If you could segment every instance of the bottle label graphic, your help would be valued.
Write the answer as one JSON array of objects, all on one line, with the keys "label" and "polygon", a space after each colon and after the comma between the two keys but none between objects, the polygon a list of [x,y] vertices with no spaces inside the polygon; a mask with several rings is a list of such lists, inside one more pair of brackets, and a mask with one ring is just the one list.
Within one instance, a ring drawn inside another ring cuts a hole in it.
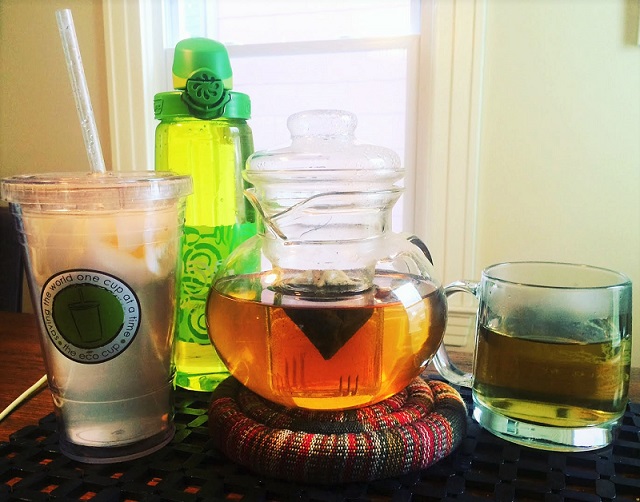
[{"label": "bottle label graphic", "polygon": [[55,346],[64,356],[78,363],[92,364],[105,362],[117,356],[127,349],[137,334],[140,324],[140,303],[134,291],[122,280],[112,275],[100,271],[83,269],[74,269],[58,273],[49,278],[44,284],[41,295],[41,307],[44,326],[48,335]]},{"label": "bottle label graphic", "polygon": [[180,308],[178,314],[178,338],[183,341],[208,345],[209,341],[206,325],[205,310],[206,301],[212,281],[222,259],[228,255],[231,249],[233,226],[225,226],[213,227],[201,226],[197,227],[185,226],[185,237],[182,253],[183,257],[180,296]]}]

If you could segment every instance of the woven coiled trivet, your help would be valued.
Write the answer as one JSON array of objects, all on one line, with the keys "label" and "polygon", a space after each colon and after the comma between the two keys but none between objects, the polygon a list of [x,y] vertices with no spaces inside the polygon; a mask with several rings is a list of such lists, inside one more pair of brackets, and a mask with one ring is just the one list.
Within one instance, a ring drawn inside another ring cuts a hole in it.
[{"label": "woven coiled trivet", "polygon": [[405,390],[382,402],[363,408],[341,411],[316,411],[288,408],[268,401],[249,390],[231,376],[221,383],[213,393],[209,413],[209,429],[216,446],[234,461],[262,475],[301,482],[328,483],[367,481],[395,476],[423,469],[442,459],[456,448],[466,433],[467,423],[466,407],[458,392],[446,383],[416,378]]}]

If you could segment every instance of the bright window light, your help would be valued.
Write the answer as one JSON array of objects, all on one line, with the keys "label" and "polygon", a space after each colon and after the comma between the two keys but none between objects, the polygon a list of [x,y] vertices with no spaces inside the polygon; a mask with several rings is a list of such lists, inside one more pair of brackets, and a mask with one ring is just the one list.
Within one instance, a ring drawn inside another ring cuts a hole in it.
[{"label": "bright window light", "polygon": [[[419,25],[419,0],[325,0],[318,2],[291,0],[164,0],[166,78],[165,90],[171,89],[171,66],[175,44],[181,39],[203,36],[222,42],[228,48],[233,72],[234,90],[247,93],[252,100],[252,118],[250,123],[253,130],[256,150],[272,149],[290,142],[286,122],[288,116],[301,110],[327,108],[349,110],[358,116],[357,138],[360,142],[380,145],[394,150],[403,159],[409,180],[414,172],[418,51]],[[393,230],[404,230],[403,215],[413,212],[412,201],[405,195],[394,207]]]}]

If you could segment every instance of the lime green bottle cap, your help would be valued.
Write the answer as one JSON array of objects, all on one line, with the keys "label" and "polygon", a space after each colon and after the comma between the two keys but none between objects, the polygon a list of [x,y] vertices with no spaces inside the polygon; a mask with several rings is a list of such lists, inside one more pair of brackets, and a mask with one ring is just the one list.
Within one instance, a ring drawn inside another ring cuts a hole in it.
[{"label": "lime green bottle cap", "polygon": [[[180,91],[167,92],[159,93],[154,96],[154,113],[155,119],[160,120],[171,118],[184,117],[191,116],[190,109],[183,99],[183,93]],[[229,91],[229,100],[226,104],[223,112],[221,116],[225,118],[247,120],[251,118],[251,101],[249,95],[239,92]]]},{"label": "lime green bottle cap", "polygon": [[232,89],[232,77],[233,75],[227,49],[222,43],[206,38],[190,38],[178,42],[175,48],[172,70],[174,89],[185,89],[187,80],[193,76],[198,71],[206,70],[213,73],[217,78],[223,82],[225,89]]},{"label": "lime green bottle cap", "polygon": [[190,114],[200,119],[214,119],[222,116],[225,108],[230,99],[228,92],[232,87],[232,71],[227,51],[224,45],[216,41],[205,38],[189,38],[181,41],[176,45],[172,70],[174,89],[183,89],[182,98],[188,107]]}]

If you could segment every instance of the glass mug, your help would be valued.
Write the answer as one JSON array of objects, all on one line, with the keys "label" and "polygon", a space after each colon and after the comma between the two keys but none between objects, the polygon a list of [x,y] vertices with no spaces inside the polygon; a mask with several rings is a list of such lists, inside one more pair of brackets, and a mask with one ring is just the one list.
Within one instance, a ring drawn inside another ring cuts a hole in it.
[{"label": "glass mug", "polygon": [[577,264],[545,262],[513,262],[493,265],[483,271],[480,282],[457,281],[444,288],[447,296],[460,292],[470,293],[479,300],[476,325],[476,344],[472,374],[463,372],[451,364],[443,344],[434,360],[437,369],[449,382],[472,388],[474,418],[483,427],[498,436],[516,443],[536,448],[559,451],[583,451],[605,447],[613,440],[615,428],[626,409],[630,376],[632,299],[631,281],[624,275],[610,270]]}]

